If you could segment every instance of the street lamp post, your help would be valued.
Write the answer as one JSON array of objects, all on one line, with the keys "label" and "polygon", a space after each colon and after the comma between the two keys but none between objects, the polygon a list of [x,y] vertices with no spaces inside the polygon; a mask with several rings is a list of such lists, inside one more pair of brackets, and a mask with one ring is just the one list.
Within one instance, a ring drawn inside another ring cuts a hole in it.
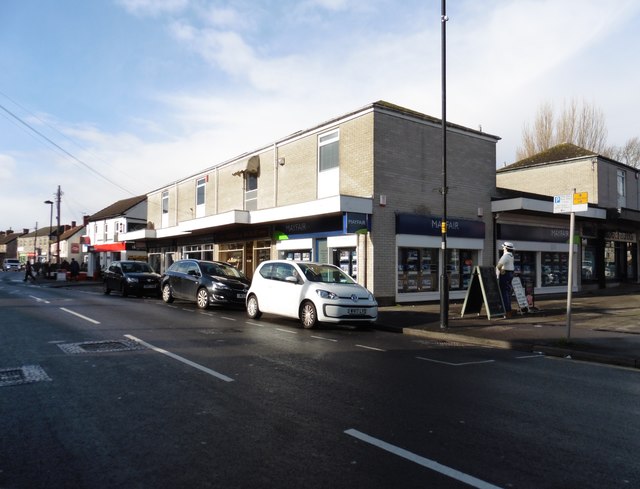
[{"label": "street lamp post", "polygon": [[43,203],[50,205],[50,222],[48,238],[49,237],[48,243],[47,256],[47,260],[50,264],[51,260],[51,255],[50,251],[51,247],[51,238],[52,232],[51,234],[52,226],[52,220],[53,206],[54,202],[50,200],[47,200]]}]

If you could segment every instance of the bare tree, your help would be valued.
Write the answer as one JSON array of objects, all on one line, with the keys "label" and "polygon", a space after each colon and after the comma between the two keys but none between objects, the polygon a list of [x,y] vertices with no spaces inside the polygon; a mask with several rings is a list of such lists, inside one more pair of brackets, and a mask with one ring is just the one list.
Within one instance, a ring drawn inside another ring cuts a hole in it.
[{"label": "bare tree", "polygon": [[612,147],[608,149],[605,155],[615,160],[636,168],[640,168],[640,138],[634,137],[628,140],[622,147]]},{"label": "bare tree", "polygon": [[532,126],[525,123],[523,127],[521,146],[516,150],[516,160],[527,158],[561,143],[571,143],[597,153],[602,154],[606,149],[607,132],[604,114],[600,109],[585,102],[581,104],[573,100],[565,105],[561,114],[556,116],[553,106],[548,102],[541,105]]}]

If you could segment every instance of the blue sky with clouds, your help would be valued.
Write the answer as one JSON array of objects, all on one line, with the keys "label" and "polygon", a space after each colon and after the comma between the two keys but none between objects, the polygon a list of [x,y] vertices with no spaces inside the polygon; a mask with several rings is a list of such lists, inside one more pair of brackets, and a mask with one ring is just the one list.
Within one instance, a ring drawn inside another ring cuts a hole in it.
[{"label": "blue sky with clouds", "polygon": [[[92,214],[119,199],[142,194],[293,133],[381,99],[437,117],[441,117],[440,0],[232,0],[0,0],[0,229],[49,226],[49,207],[42,202],[52,198],[58,184],[63,188],[61,222],[81,221],[83,214]],[[532,121],[540,104],[548,102],[560,109],[567,100],[584,100],[601,108],[606,118],[610,144],[620,144],[640,133],[637,114],[640,110],[640,66],[634,60],[640,49],[640,3],[636,0],[448,0],[447,13],[447,119],[503,138],[497,146],[497,166],[514,161],[524,123]]]}]

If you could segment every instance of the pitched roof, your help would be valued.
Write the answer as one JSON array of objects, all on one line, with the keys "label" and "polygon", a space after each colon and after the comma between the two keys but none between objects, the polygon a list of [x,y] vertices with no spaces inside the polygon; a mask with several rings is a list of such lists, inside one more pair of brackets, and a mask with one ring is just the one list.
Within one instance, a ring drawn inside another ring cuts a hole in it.
[{"label": "pitched roof", "polygon": [[77,226],[73,227],[61,234],[60,239],[60,240],[64,240],[68,239],[73,236],[77,233],[83,230],[85,226],[83,225],[79,225],[81,226]]},{"label": "pitched roof", "polygon": [[87,219],[91,222],[111,218],[120,216],[133,207],[146,200],[148,196],[142,195],[118,201],[92,215]]},{"label": "pitched roof", "polygon": [[498,172],[545,164],[579,158],[593,156],[600,156],[596,153],[570,143],[562,143],[532,156],[518,161],[497,170]]}]

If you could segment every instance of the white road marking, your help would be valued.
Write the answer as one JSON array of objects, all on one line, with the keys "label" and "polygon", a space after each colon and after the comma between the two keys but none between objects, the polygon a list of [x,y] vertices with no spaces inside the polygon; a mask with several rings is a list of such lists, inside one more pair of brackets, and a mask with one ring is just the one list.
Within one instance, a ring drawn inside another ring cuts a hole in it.
[{"label": "white road marking", "polygon": [[245,323],[253,326],[264,327],[264,325],[262,324],[248,321]]},{"label": "white road marking", "polygon": [[542,354],[536,354],[534,355],[518,356],[515,358],[520,359],[539,358],[543,358],[546,356]]},{"label": "white road marking", "polygon": [[326,341],[336,342],[338,341],[337,339],[327,338],[319,336],[316,336],[312,335],[311,338],[313,338]]},{"label": "white road marking", "polygon": [[289,330],[280,328],[274,328],[278,331],[291,334],[299,334],[295,331]]},{"label": "white road marking", "polygon": [[386,350],[373,347],[357,344],[355,346],[360,348],[372,350],[376,351],[385,352]]},{"label": "white road marking", "polygon": [[43,302],[47,304],[51,303],[47,300],[34,296],[30,295],[29,297],[33,298],[34,299],[39,302]]},{"label": "white road marking", "polygon": [[390,444],[361,432],[354,429],[347,429],[344,433],[398,456],[422,466],[446,476],[469,485],[478,489],[501,489],[501,488],[472,476],[429,459],[420,456],[406,450]]},{"label": "white road marking", "polygon": [[234,318],[230,317],[220,316],[221,319],[223,319],[231,321],[238,321]]},{"label": "white road marking", "polygon": [[94,324],[100,324],[100,322],[83,315],[70,310],[63,307],[60,307],[61,310],[78,317]]},{"label": "white road marking", "polygon": [[157,347],[131,335],[124,335],[125,337],[141,344],[146,347],[183,363],[226,382],[233,382],[233,379],[223,374],[203,366],[185,358],[161,348]]},{"label": "white road marking", "polygon": [[494,360],[489,360],[470,362],[453,363],[449,362],[441,361],[433,359],[422,357],[416,357],[417,359],[430,362],[442,364],[450,366],[463,366],[479,364],[493,363],[496,361]]}]

